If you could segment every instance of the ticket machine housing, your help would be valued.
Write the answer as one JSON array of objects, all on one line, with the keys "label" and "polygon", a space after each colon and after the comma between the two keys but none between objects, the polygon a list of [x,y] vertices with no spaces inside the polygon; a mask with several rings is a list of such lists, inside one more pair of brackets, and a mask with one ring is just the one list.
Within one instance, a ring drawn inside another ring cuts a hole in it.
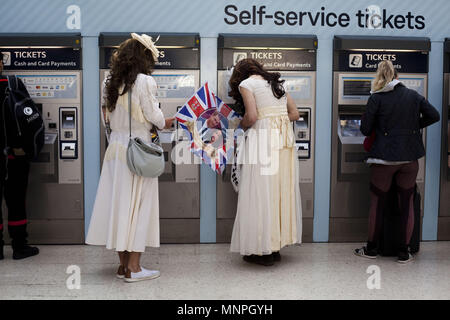
[{"label": "ticket machine housing", "polygon": [[0,34],[0,49],[6,56],[4,75],[16,75],[23,82],[41,114],[45,124],[45,144],[39,156],[31,161],[26,202],[29,242],[37,244],[84,244],[84,190],[83,167],[83,130],[81,51],[81,34]]},{"label": "ticket machine housing", "polygon": [[[333,103],[332,108],[332,163],[329,242],[367,241],[368,215],[370,201],[369,186],[369,179],[370,167],[366,162],[367,154],[363,147],[364,136],[360,131],[361,116],[364,114],[378,63],[384,59],[398,59],[393,61],[394,67],[398,67],[399,78],[406,86],[417,91],[427,98],[428,52],[430,48],[430,42],[427,38],[335,36],[334,41]],[[423,200],[424,190],[425,168],[425,159],[421,158],[419,162],[419,172],[417,178],[417,183]],[[418,59],[417,64],[421,69],[415,69],[414,59]],[[381,60],[371,61],[375,56]],[[423,130],[423,138],[425,144],[425,130]]]}]

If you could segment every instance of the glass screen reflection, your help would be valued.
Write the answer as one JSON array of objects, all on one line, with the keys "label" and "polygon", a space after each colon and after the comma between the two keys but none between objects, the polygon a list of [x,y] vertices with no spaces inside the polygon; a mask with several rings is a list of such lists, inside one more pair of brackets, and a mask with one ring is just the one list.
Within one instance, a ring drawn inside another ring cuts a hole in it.
[{"label": "glass screen reflection", "polygon": [[341,131],[341,135],[344,137],[358,137],[365,136],[361,133],[360,129],[361,123],[361,116],[341,116],[340,121]]}]

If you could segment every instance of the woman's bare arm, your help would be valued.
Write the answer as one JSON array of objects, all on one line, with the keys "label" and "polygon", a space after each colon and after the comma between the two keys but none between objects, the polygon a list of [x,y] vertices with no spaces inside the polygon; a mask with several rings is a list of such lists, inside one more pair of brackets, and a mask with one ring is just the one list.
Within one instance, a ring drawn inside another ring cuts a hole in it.
[{"label": "woman's bare arm", "polygon": [[256,101],[252,92],[245,88],[241,87],[240,90],[241,96],[242,96],[245,108],[245,114],[242,120],[241,121],[241,127],[245,129],[249,128],[256,122],[257,118],[257,112]]},{"label": "woman's bare arm", "polygon": [[288,116],[291,121],[295,121],[299,119],[299,113],[296,105],[294,101],[290,95],[288,94],[290,93],[286,93],[287,99]]}]

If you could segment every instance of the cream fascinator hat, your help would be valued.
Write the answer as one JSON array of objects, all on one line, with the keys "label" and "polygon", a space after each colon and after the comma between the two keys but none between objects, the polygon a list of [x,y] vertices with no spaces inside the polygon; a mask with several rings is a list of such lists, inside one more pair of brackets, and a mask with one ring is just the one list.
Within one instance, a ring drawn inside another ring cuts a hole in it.
[{"label": "cream fascinator hat", "polygon": [[131,33],[132,38],[137,40],[142,44],[148,49],[150,50],[155,61],[158,61],[159,53],[158,49],[156,48],[155,44],[159,39],[159,35],[158,38],[153,42],[151,37],[145,34],[139,35],[135,33]]}]

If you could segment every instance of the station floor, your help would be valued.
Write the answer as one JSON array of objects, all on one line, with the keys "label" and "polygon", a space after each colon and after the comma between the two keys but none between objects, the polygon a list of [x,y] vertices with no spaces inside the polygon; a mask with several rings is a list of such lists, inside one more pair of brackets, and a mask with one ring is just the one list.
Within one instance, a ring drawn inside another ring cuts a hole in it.
[{"label": "station floor", "polygon": [[[360,244],[351,243],[339,244],[319,243],[288,247],[282,250],[282,261],[271,267],[248,264],[241,259],[240,255],[229,253],[229,244],[163,245],[157,249],[148,248],[142,259],[142,266],[161,271],[161,278],[135,283],[127,283],[115,277],[118,259],[115,253],[102,247],[84,246],[39,246],[41,252],[38,256],[18,261],[12,260],[10,247],[5,248],[5,260],[0,261],[0,299],[184,299],[222,300],[227,299],[272,299],[276,300],[309,299],[450,299],[450,242],[424,242],[414,262],[406,265],[399,265],[393,257],[378,257],[375,261],[354,256],[351,251]],[[81,273],[80,279],[81,289],[68,290],[67,282],[71,274],[65,273],[70,265],[79,266]],[[378,284],[366,270],[372,265],[379,266],[380,289],[368,289],[367,283]]]}]

